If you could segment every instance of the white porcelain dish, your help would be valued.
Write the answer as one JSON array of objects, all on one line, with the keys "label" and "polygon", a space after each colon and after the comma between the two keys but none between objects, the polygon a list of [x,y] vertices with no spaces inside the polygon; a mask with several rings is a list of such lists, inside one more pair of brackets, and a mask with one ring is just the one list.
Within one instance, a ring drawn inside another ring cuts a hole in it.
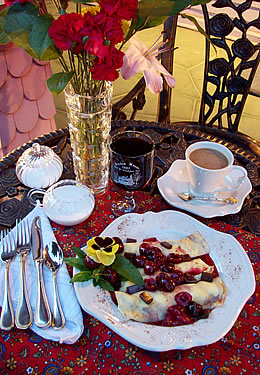
[{"label": "white porcelain dish", "polygon": [[[102,232],[100,236],[118,236],[124,240],[129,237],[140,241],[144,238],[156,236],[160,240],[173,238],[178,239],[186,236],[198,230],[204,237],[210,245],[210,253],[227,288],[227,297],[225,303],[211,312],[208,319],[201,320],[192,325],[173,327],[163,327],[131,321],[125,321],[107,292],[93,286],[92,281],[74,284],[75,289],[78,300],[84,310],[101,321],[122,337],[137,346],[147,350],[162,352],[174,349],[184,349],[213,343],[222,338],[232,327],[244,305],[255,290],[255,278],[250,261],[243,248],[234,237],[214,230],[185,214],[171,210],[158,213],[148,212],[144,214],[126,214],[116,219]],[[78,272],[74,268],[74,273]]]},{"label": "white porcelain dish", "polygon": [[47,191],[40,189],[34,189],[30,190],[27,196],[31,204],[36,205],[40,205],[37,201],[37,196],[43,195],[43,203],[41,205],[49,219],[59,224],[67,226],[76,225],[86,220],[91,214],[95,205],[95,199],[91,190],[86,186],[74,180],[66,179],[68,180],[62,180],[49,187]]},{"label": "white porcelain dish", "polygon": [[247,176],[237,190],[227,192],[225,197],[234,196],[238,201],[235,205],[221,203],[217,202],[196,200],[196,199],[186,202],[177,196],[179,192],[189,192],[189,179],[185,160],[178,160],[174,162],[166,173],[158,179],[157,183],[159,191],[163,197],[170,205],[190,212],[205,218],[209,218],[219,216],[224,216],[230,214],[234,214],[240,211],[245,198],[252,191],[252,184]]}]

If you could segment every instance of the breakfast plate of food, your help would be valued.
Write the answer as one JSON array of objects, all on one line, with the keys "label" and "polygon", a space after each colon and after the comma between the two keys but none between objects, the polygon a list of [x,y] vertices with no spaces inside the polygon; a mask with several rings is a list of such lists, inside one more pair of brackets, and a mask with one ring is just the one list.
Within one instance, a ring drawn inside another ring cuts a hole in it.
[{"label": "breakfast plate of food", "polygon": [[[222,338],[234,324],[245,303],[255,290],[255,278],[249,258],[239,242],[233,237],[210,228],[184,213],[167,210],[158,213],[148,212],[144,214],[126,214],[116,219],[94,240],[96,248],[103,242],[108,244],[120,243],[120,258],[124,257],[138,269],[143,282],[138,285],[124,277],[111,292],[103,289],[99,285],[94,286],[93,280],[74,283],[75,291],[81,307],[88,313],[101,321],[131,343],[146,350],[157,351],[166,351],[174,349],[184,349],[213,343]],[[108,245],[106,255],[110,252],[113,247]],[[80,272],[74,268],[74,275]],[[106,271],[113,267],[113,263],[111,267],[105,267]]]}]

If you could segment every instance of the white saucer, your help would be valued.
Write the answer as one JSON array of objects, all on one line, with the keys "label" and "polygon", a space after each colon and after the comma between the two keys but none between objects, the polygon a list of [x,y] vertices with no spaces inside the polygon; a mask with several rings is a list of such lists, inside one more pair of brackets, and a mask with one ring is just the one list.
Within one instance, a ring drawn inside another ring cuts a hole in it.
[{"label": "white saucer", "polygon": [[230,214],[235,214],[239,212],[246,196],[252,191],[252,184],[247,176],[236,191],[228,192],[229,196],[233,196],[238,199],[238,203],[233,205],[216,202],[196,200],[196,199],[186,202],[179,198],[177,194],[181,192],[188,192],[189,180],[185,160],[176,160],[171,166],[167,172],[157,180],[158,189],[165,200],[171,205],[190,212],[205,218],[209,218],[218,216],[222,216]]}]

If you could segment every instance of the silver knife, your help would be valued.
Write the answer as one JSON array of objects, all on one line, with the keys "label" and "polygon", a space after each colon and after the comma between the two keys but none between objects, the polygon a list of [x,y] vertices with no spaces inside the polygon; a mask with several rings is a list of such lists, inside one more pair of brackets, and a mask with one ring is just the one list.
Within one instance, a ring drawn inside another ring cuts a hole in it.
[{"label": "silver knife", "polygon": [[42,270],[44,259],[43,260],[42,244],[41,223],[39,215],[33,219],[31,231],[31,242],[33,259],[34,259],[37,272],[37,284],[36,301],[36,305],[34,317],[36,326],[40,328],[48,328],[51,324],[51,313],[44,285],[43,272]]}]

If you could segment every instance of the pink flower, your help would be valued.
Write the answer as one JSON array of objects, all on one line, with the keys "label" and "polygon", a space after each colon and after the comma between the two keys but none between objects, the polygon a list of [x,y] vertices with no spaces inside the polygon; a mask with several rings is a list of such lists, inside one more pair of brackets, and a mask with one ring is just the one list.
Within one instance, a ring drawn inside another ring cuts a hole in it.
[{"label": "pink flower", "polygon": [[142,71],[146,82],[147,88],[153,93],[159,93],[163,88],[163,80],[160,73],[162,73],[166,81],[170,87],[175,87],[175,80],[173,76],[167,71],[157,59],[156,56],[168,50],[168,48],[159,49],[163,44],[163,42],[158,42],[162,36],[159,37],[153,45],[149,48],[141,41],[137,38],[134,35],[129,41],[131,45],[127,50],[124,57],[124,61],[123,65],[121,69],[121,74],[124,79],[129,79],[138,72]]}]

